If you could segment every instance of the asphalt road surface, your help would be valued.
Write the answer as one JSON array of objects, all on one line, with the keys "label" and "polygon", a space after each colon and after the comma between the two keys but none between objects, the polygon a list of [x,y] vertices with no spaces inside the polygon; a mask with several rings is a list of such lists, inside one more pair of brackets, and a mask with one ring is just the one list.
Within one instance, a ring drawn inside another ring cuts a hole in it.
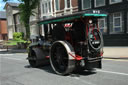
[{"label": "asphalt road surface", "polygon": [[66,76],[62,76],[55,74],[50,66],[47,66],[39,68],[31,68],[28,63],[26,59],[27,55],[28,54],[0,54],[0,85],[128,85],[128,60],[114,60],[104,59],[103,62],[103,69],[97,69],[95,72],[89,73],[88,72],[74,73],[70,75]]}]

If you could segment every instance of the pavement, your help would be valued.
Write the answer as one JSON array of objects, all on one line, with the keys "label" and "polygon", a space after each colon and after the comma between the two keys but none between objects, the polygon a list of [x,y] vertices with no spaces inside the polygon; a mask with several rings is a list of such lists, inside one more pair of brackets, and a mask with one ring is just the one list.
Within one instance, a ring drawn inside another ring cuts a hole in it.
[{"label": "pavement", "polygon": [[128,59],[128,47],[104,47],[103,51],[104,50],[103,58],[104,56],[104,58],[115,59]]},{"label": "pavement", "polygon": [[[103,51],[104,50],[103,58],[112,59],[128,59],[128,47],[104,47]],[[0,53],[6,54],[11,53],[27,53],[27,50],[25,49],[9,49],[7,52],[7,49],[0,49]]]}]

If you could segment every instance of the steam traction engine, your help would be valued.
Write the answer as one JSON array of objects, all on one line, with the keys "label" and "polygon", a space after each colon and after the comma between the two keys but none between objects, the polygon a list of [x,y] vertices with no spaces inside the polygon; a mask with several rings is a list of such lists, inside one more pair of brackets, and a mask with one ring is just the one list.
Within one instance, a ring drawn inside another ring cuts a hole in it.
[{"label": "steam traction engine", "polygon": [[37,41],[30,44],[29,49],[28,56],[28,60],[30,64],[32,67],[36,67],[40,65],[45,65],[49,63],[50,63],[53,69],[57,74],[64,75],[68,74],[76,70],[91,70],[94,68],[102,68],[102,64],[103,46],[103,40],[102,35],[99,29],[98,24],[98,19],[101,18],[105,17],[108,15],[104,12],[99,10],[87,10],[83,12],[79,12],[74,14],[66,15],[54,18],[50,18],[45,20],[39,21],[38,24],[41,25],[43,24],[45,28],[44,27],[45,36],[41,36],[37,38]]}]

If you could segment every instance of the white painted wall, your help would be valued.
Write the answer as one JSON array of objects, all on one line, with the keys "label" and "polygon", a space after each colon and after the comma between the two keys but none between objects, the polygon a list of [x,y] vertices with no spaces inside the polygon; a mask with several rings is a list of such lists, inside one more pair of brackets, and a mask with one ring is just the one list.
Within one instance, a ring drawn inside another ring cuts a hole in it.
[{"label": "white painted wall", "polygon": [[8,31],[8,39],[13,39],[13,32],[12,28],[9,28]]}]

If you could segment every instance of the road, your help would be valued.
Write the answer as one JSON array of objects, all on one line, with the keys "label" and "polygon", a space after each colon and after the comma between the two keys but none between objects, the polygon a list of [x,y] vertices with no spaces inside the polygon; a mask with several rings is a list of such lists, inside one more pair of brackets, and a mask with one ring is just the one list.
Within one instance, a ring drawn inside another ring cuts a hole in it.
[{"label": "road", "polygon": [[128,60],[115,60],[103,59],[103,69],[97,69],[96,72],[90,73],[84,72],[80,73],[76,73],[66,76],[64,76],[56,75],[53,71],[50,66],[47,66],[39,68],[31,68],[28,63],[26,59],[27,55],[27,54],[20,53],[16,54],[12,53],[14,54],[0,54],[0,85],[128,85]]}]

